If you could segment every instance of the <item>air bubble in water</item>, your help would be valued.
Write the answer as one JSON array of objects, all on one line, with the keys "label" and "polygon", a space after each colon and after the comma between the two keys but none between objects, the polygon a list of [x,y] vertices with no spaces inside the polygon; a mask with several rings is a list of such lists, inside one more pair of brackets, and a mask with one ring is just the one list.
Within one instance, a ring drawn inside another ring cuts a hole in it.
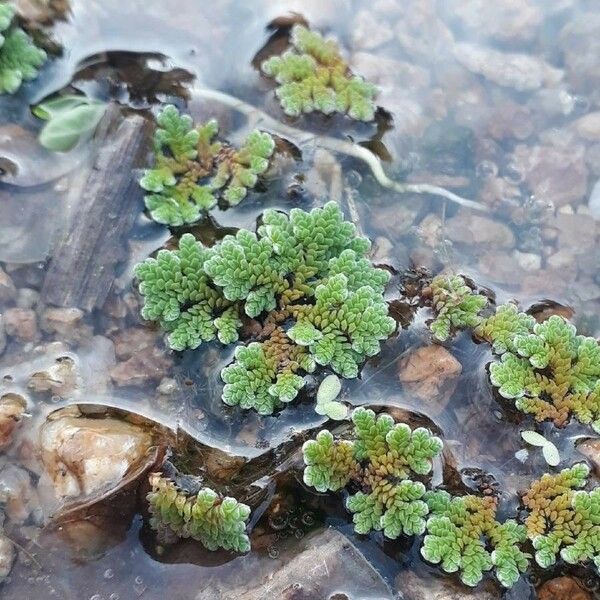
[{"label": "air bubble in water", "polygon": [[114,577],[114,571],[111,569],[106,569],[104,572],[104,578],[106,579],[110,579]]},{"label": "air bubble in water", "polygon": [[311,512],[307,512],[302,515],[302,519],[301,519],[303,524],[309,526],[313,525],[315,521],[314,517]]},{"label": "air bubble in water", "polygon": [[277,531],[284,529],[288,524],[288,515],[283,511],[274,515],[270,515],[268,521],[271,528]]},{"label": "air bubble in water", "polygon": [[525,174],[522,168],[515,164],[510,164],[506,167],[505,174],[505,178],[511,183],[515,185],[519,185],[523,182],[525,178]]},{"label": "air bubble in water", "polygon": [[352,170],[347,173],[346,178],[346,184],[352,188],[357,188],[362,182],[362,176],[357,170]]},{"label": "air bubble in water", "polygon": [[485,179],[489,178],[494,177],[498,174],[498,166],[493,161],[487,160],[482,160],[476,167],[476,176],[481,179]]}]

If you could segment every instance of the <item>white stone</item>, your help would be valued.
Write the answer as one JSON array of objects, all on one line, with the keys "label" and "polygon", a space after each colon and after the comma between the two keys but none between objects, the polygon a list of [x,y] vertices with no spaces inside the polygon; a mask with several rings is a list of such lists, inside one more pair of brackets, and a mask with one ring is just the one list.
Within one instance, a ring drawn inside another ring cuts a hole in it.
[{"label": "white stone", "polygon": [[494,83],[504,87],[509,87],[521,91],[536,90],[547,84],[557,84],[562,78],[564,73],[536,56],[519,53],[506,53],[481,45],[466,43],[457,43],[454,48],[454,55],[457,61],[470,71],[483,76]]},{"label": "white stone", "polygon": [[514,255],[519,265],[523,270],[528,271],[538,271],[541,267],[541,256],[537,254],[517,251],[514,251]]},{"label": "white stone", "polygon": [[588,206],[589,212],[596,220],[600,220],[600,180],[598,180],[592,189],[588,202]]}]

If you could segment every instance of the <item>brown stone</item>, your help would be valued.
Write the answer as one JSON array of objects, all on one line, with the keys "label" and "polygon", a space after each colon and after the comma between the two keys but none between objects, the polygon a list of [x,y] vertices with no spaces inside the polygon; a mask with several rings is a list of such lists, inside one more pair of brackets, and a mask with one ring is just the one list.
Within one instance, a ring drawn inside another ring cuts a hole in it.
[{"label": "brown stone", "polygon": [[487,247],[502,248],[513,248],[515,240],[512,230],[505,224],[495,220],[477,215],[470,212],[464,211],[451,218],[447,221],[445,231],[448,238],[453,241],[458,243],[484,245]]},{"label": "brown stone", "polygon": [[577,446],[577,450],[582,454],[590,461],[597,476],[600,478],[600,438],[592,438],[584,441]]},{"label": "brown stone", "polygon": [[530,273],[523,276],[521,282],[522,293],[533,296],[542,297],[554,296],[560,295],[570,288],[575,280],[576,270],[564,270],[544,269],[534,273]]},{"label": "brown stone", "polygon": [[403,203],[395,203],[388,206],[382,206],[372,211],[369,215],[371,225],[385,233],[389,240],[395,240],[400,236],[408,232],[412,226],[420,210],[419,203],[401,202]]},{"label": "brown stone", "polygon": [[589,113],[579,118],[574,124],[575,127],[579,135],[583,138],[590,141],[600,141],[600,111],[597,112]]},{"label": "brown stone", "polygon": [[0,268],[0,303],[6,303],[15,300],[17,293],[16,288],[11,278],[4,270]]},{"label": "brown stone", "polygon": [[152,443],[152,435],[140,427],[115,418],[94,419],[82,417],[59,415],[43,424],[40,434],[40,442],[42,457],[47,473],[53,485],[55,495],[60,499],[74,499],[99,494],[116,487],[122,482],[128,472],[144,460]]},{"label": "brown stone", "polygon": [[574,269],[576,264],[575,259],[575,254],[574,250],[567,248],[562,248],[552,255],[547,259],[547,263],[548,267],[555,269]]},{"label": "brown stone", "polygon": [[595,246],[597,235],[597,225],[595,221],[587,215],[581,214],[559,214],[547,224],[550,224],[557,228],[558,232],[558,242],[559,248],[571,248],[578,252],[582,252]]},{"label": "brown stone", "polygon": [[538,591],[538,600],[592,600],[591,594],[584,589],[577,579],[570,577],[560,577],[548,581],[543,584]]},{"label": "brown stone", "polygon": [[514,151],[512,161],[518,170],[524,174],[526,183],[529,189],[536,197],[557,207],[581,201],[587,193],[587,185],[588,171],[585,163],[584,148],[580,146],[557,147],[549,145],[539,145],[532,147],[518,145]]},{"label": "brown stone", "polygon": [[202,465],[211,480],[217,483],[225,483],[231,480],[233,476],[237,474],[246,463],[246,459],[240,456],[232,455],[216,448],[207,448],[202,450]]},{"label": "brown stone", "polygon": [[462,365],[447,349],[440,345],[435,344],[428,346],[421,347],[411,351],[400,359],[398,367],[398,376],[407,393],[424,401],[433,407],[433,414],[437,415],[444,409],[447,401],[451,396],[456,388],[457,380],[462,371]]},{"label": "brown stone", "polygon": [[520,267],[514,256],[503,252],[492,251],[482,254],[479,260],[478,266],[481,273],[491,281],[497,283],[513,285],[518,285],[521,281],[523,276],[523,272]]},{"label": "brown stone", "polygon": [[49,392],[61,398],[65,398],[71,396],[78,387],[78,375],[75,363],[72,358],[67,356],[63,357],[59,357],[51,366],[44,370],[32,373],[28,381],[28,388],[36,392]]},{"label": "brown stone", "polygon": [[395,586],[396,590],[401,593],[401,597],[405,600],[463,600],[467,599],[480,600],[499,600],[501,594],[489,580],[483,582],[475,588],[464,586],[447,577],[442,578],[434,577],[429,574],[423,577],[413,571],[405,570],[396,577]]},{"label": "brown stone", "polygon": [[165,350],[158,348],[145,348],[125,361],[119,363],[112,369],[110,374],[113,382],[119,386],[134,386],[143,385],[149,382],[160,382],[169,372],[173,363],[171,358],[165,354]]},{"label": "brown stone", "polygon": [[91,328],[83,323],[85,312],[78,308],[48,308],[43,313],[41,317],[41,326],[42,330],[48,333],[56,335],[62,341],[80,341],[85,338],[90,337],[92,332]]},{"label": "brown stone", "polygon": [[0,534],[0,582],[4,581],[11,571],[16,555],[15,545],[13,543],[9,538],[2,534]]},{"label": "brown stone", "polygon": [[134,327],[120,331],[112,338],[115,346],[115,354],[119,360],[128,359],[144,349],[155,347],[159,339],[159,335],[156,330],[145,327]]},{"label": "brown stone", "polygon": [[488,130],[490,134],[494,139],[501,140],[509,138],[514,138],[521,141],[526,139],[534,132],[535,128],[530,110],[526,107],[520,105],[509,99],[505,99],[496,104],[496,105],[491,113],[488,125]]},{"label": "brown stone", "polygon": [[395,88],[397,93],[399,85],[403,94],[404,87],[414,90],[426,88],[430,85],[430,75],[427,70],[411,63],[380,56],[374,53],[364,52],[357,52],[353,55],[352,64],[353,68],[365,78],[379,86]]},{"label": "brown stone", "polygon": [[6,515],[11,522],[17,524],[22,524],[31,518],[36,522],[40,522],[42,516],[40,502],[36,489],[32,481],[29,471],[21,467],[14,464],[7,464],[0,472],[0,500]]},{"label": "brown stone", "polygon": [[35,340],[38,336],[37,319],[35,311],[30,309],[10,308],[5,311],[4,315],[5,329],[7,334],[18,339],[23,342],[30,342]]},{"label": "brown stone", "polygon": [[0,399],[0,449],[7,447],[11,442],[16,429],[21,421],[24,412],[26,408],[26,402],[24,398],[18,394],[12,393],[5,393]]}]

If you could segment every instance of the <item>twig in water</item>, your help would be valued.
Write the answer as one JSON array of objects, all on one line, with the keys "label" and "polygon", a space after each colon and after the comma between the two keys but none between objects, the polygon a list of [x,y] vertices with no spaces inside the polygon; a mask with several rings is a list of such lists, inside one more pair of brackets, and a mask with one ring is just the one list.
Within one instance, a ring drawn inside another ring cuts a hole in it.
[{"label": "twig in water", "polygon": [[38,569],[43,570],[41,563],[37,560],[33,554],[32,554],[23,546],[10,537],[5,534],[4,535],[9,542],[19,550],[25,554],[37,567]]},{"label": "twig in water", "polygon": [[273,133],[289,138],[298,145],[313,143],[320,147],[354,157],[364,162],[370,169],[377,182],[383,187],[401,193],[428,194],[445,198],[462,206],[484,212],[489,211],[486,206],[474,201],[462,197],[442,187],[424,183],[420,184],[401,183],[389,178],[383,169],[380,159],[367,148],[348,141],[332,137],[313,134],[281,123],[258,108],[228,94],[216,90],[196,86],[190,91],[198,97],[213,100],[247,116],[254,126],[260,125]]}]

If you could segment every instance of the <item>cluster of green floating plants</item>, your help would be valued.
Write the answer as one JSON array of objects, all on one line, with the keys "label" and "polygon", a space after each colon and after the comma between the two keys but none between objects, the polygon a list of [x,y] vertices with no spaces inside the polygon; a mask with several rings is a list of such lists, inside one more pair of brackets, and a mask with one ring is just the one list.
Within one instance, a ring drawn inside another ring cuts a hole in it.
[{"label": "cluster of green floating plants", "polygon": [[318,111],[327,115],[337,112],[344,113],[354,120],[370,121],[374,118],[375,108],[374,99],[378,91],[374,85],[351,73],[335,42],[323,38],[318,32],[314,32],[301,25],[294,25],[291,34],[291,47],[280,56],[272,57],[262,63],[261,68],[266,75],[275,79],[279,86],[275,91],[285,113],[291,116]]},{"label": "cluster of green floating plants", "polygon": [[442,490],[426,492],[425,497],[430,513],[426,526],[427,534],[424,538],[421,553],[426,560],[435,564],[441,564],[442,569],[447,572],[459,572],[461,581],[467,585],[474,586],[480,582],[485,572],[493,570],[500,583],[506,587],[511,587],[528,567],[530,555],[523,552],[520,546],[526,539],[526,528],[512,519],[501,523],[496,519],[497,499],[491,496],[482,497],[471,495],[454,497]]},{"label": "cluster of green floating plants", "polygon": [[552,420],[556,426],[564,426],[572,416],[584,424],[589,424],[600,433],[600,346],[595,338],[577,335],[576,328],[562,317],[555,314],[540,324],[524,313],[518,313],[513,304],[498,308],[496,314],[483,321],[475,331],[476,335],[490,342],[499,356],[490,366],[490,380],[504,398],[515,400],[515,406],[520,410],[535,417],[537,421]]},{"label": "cluster of green floating plants", "polygon": [[446,341],[453,330],[473,327],[479,324],[481,320],[480,312],[487,304],[487,297],[474,293],[461,275],[441,275],[433,278],[430,286],[426,291],[431,297],[431,302],[435,317],[429,326],[435,338],[441,341]]},{"label": "cluster of green floating plants", "polygon": [[38,71],[46,59],[46,53],[35,45],[26,32],[15,24],[15,7],[5,2],[0,2],[0,94],[6,93],[13,94],[20,88],[23,82],[32,80],[38,75]]},{"label": "cluster of green floating plants", "polygon": [[347,507],[352,514],[356,532],[363,534],[381,530],[387,538],[394,539],[401,535],[424,535],[421,546],[421,554],[425,560],[441,566],[448,573],[458,572],[462,582],[469,586],[476,586],[487,572],[493,572],[501,585],[510,589],[528,568],[531,555],[527,553],[527,543],[531,542],[535,551],[535,560],[543,568],[550,568],[559,556],[570,564],[592,562],[600,572],[600,488],[584,491],[590,468],[583,462],[554,475],[545,474],[523,495],[523,506],[526,512],[524,524],[512,518],[502,522],[497,519],[498,498],[491,496],[454,496],[443,490],[428,490],[420,480],[430,472],[433,459],[441,452],[442,442],[423,427],[413,430],[406,424],[397,423],[387,414],[375,415],[374,411],[360,407],[352,413],[353,433],[336,438],[329,430],[322,430],[303,446],[305,483],[320,492],[348,490]]},{"label": "cluster of green floating plants", "polygon": [[220,197],[229,205],[237,205],[257,183],[258,177],[268,169],[275,144],[270,134],[256,130],[250,133],[241,147],[237,149],[216,139],[219,127],[214,119],[196,126],[189,115],[180,115],[176,106],[168,105],[157,116],[157,126],[154,136],[154,167],[146,170],[140,181],[141,187],[149,193],[145,198],[145,203],[153,219],[162,224],[177,226],[197,221],[203,212],[213,208]]},{"label": "cluster of green floating plants", "polygon": [[600,433],[600,345],[596,339],[577,334],[575,326],[556,314],[539,324],[531,315],[521,312],[513,302],[498,306],[495,313],[485,318],[480,315],[487,303],[485,297],[473,293],[461,276],[438,276],[431,283],[432,306],[437,315],[430,326],[435,338],[444,341],[453,329],[472,327],[475,336],[490,343],[496,356],[490,367],[490,380],[501,396],[515,401],[516,408],[535,417],[537,421],[551,420],[558,426],[564,426],[572,416]]},{"label": "cluster of green floating plants", "polygon": [[224,344],[236,342],[243,318],[256,318],[262,327],[252,342],[236,347],[234,362],[222,370],[224,403],[269,414],[294,399],[304,383],[303,374],[312,372],[317,365],[326,366],[345,378],[357,377],[362,361],[379,352],[379,344],[393,332],[395,325],[382,294],[390,273],[374,267],[366,257],[370,244],[368,239],[357,236],[354,224],[345,221],[338,204],[330,202],[309,212],[294,208],[288,214],[267,209],[256,233],[244,230],[228,236],[211,248],[206,248],[190,234],[183,235],[176,250],[162,250],[136,267],[135,272],[144,301],[141,315],[146,319],[156,321],[168,332],[168,343],[175,350],[194,348],[217,337]]},{"label": "cluster of green floating plants", "polygon": [[532,541],[535,551],[536,562],[543,568],[548,568],[554,565],[559,555],[565,561],[572,564],[592,561],[600,574],[600,488],[596,488],[591,491],[584,491],[589,475],[589,467],[584,463],[579,463],[556,474],[545,474],[533,483],[523,497],[523,503],[527,513],[525,524],[528,536]]},{"label": "cluster of green floating plants", "polygon": [[407,424],[395,423],[391,415],[383,414],[376,416],[372,410],[360,407],[352,412],[353,436],[349,440],[337,439],[327,430],[320,431],[314,440],[307,441],[302,448],[306,466],[304,470],[304,482],[318,491],[339,491],[348,486],[359,490],[348,497],[346,506],[353,515],[355,531],[362,534],[382,530],[386,537],[394,539],[401,535],[416,535],[424,533],[428,511],[425,485],[414,478],[428,475],[432,467],[432,461],[441,451],[443,442],[424,428],[411,429]]},{"label": "cluster of green floating plants", "polygon": [[[170,477],[158,472],[148,476],[151,489],[147,496],[151,527],[157,531],[159,538],[170,539],[174,534],[180,538],[191,538],[200,542],[209,550],[225,549],[243,553],[250,551],[250,542],[246,530],[250,510],[248,506],[231,497],[222,497],[210,488],[198,484],[194,490],[185,489]],[[186,484],[189,488],[190,478],[186,476]]]}]

